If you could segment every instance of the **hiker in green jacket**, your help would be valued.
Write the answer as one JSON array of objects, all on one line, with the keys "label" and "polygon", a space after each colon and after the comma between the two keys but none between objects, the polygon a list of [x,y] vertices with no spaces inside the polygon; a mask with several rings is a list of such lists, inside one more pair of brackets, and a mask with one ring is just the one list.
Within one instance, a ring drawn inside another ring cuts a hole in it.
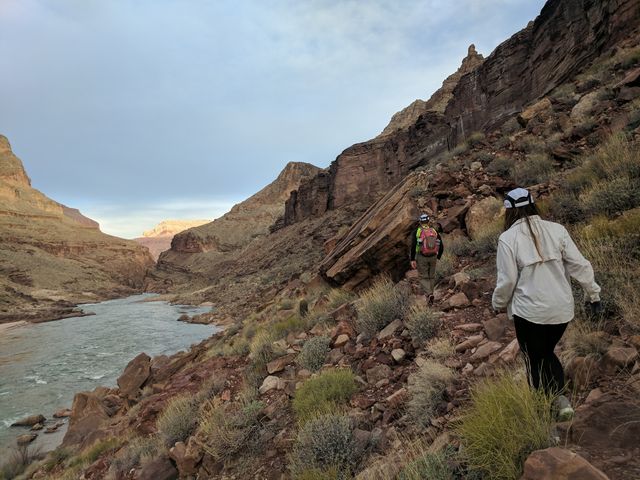
[{"label": "hiker in green jacket", "polygon": [[436,261],[440,259],[444,251],[444,247],[442,239],[439,233],[431,224],[429,215],[425,214],[421,214],[419,218],[419,224],[417,228],[413,233],[410,254],[410,264],[412,269],[417,269],[420,277],[420,282],[424,290],[425,295],[429,297],[429,302],[433,301],[433,292],[435,281]]}]

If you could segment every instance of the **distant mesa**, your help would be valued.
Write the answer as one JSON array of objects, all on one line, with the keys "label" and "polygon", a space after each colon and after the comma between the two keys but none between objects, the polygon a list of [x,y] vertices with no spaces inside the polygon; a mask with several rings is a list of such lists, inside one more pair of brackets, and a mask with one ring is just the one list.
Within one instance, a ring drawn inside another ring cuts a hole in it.
[{"label": "distant mesa", "polygon": [[173,237],[177,234],[191,228],[200,226],[211,222],[211,220],[197,219],[199,220],[166,220],[161,222],[152,229],[143,232],[143,236],[135,239],[136,242],[148,248],[153,258],[157,261],[160,253],[170,248]]}]

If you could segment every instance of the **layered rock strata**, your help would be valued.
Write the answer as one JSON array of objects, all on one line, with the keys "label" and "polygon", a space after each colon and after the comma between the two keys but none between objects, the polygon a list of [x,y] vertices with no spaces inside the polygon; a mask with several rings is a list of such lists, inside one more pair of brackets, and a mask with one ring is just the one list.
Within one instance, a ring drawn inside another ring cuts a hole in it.
[{"label": "layered rock strata", "polygon": [[[582,0],[549,0],[539,16],[525,28],[497,47],[486,60],[459,78],[451,93],[434,102],[438,110],[424,112],[410,125],[406,126],[415,115],[407,112],[385,129],[385,135],[345,150],[331,165],[327,173],[317,176],[291,196],[286,208],[285,224],[289,225],[347,204],[360,203],[367,206],[376,201],[407,174],[409,170],[425,163],[447,149],[452,149],[472,133],[478,131],[486,131],[503,122],[533,100],[550,91],[586,67],[588,63],[635,29],[640,21],[640,0],[614,0],[603,2],[589,2]],[[402,127],[392,133],[395,124]],[[414,112],[419,109],[415,105],[409,109]],[[443,102],[448,101],[441,114]]]},{"label": "layered rock strata", "polygon": [[153,262],[146,248],[129,241],[106,235],[100,231],[96,222],[83,216],[79,211],[55,202],[33,188],[20,160],[13,153],[6,137],[0,135],[0,322],[21,320],[44,321],[79,314],[74,308],[75,303],[99,300],[141,291],[145,274]]}]

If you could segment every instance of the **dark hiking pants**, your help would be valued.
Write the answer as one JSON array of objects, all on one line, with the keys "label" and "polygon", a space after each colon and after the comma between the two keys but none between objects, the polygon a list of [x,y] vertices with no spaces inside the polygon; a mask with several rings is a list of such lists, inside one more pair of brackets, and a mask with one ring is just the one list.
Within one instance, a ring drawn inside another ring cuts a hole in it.
[{"label": "dark hiking pants", "polygon": [[514,320],[516,336],[521,349],[525,355],[530,384],[537,389],[541,388],[548,394],[556,394],[561,393],[565,385],[563,367],[555,354],[554,349],[567,327],[567,323],[543,325],[530,322],[523,318],[514,315]]}]

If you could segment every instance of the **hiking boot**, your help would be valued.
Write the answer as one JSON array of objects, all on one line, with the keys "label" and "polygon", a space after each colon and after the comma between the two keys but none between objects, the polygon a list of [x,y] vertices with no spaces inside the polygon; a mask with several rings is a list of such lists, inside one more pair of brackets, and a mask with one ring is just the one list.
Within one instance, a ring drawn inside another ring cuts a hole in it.
[{"label": "hiking boot", "polygon": [[572,419],[574,415],[574,410],[571,405],[567,397],[563,395],[559,395],[554,402],[554,406],[557,412],[557,421],[562,422],[567,421]]}]

